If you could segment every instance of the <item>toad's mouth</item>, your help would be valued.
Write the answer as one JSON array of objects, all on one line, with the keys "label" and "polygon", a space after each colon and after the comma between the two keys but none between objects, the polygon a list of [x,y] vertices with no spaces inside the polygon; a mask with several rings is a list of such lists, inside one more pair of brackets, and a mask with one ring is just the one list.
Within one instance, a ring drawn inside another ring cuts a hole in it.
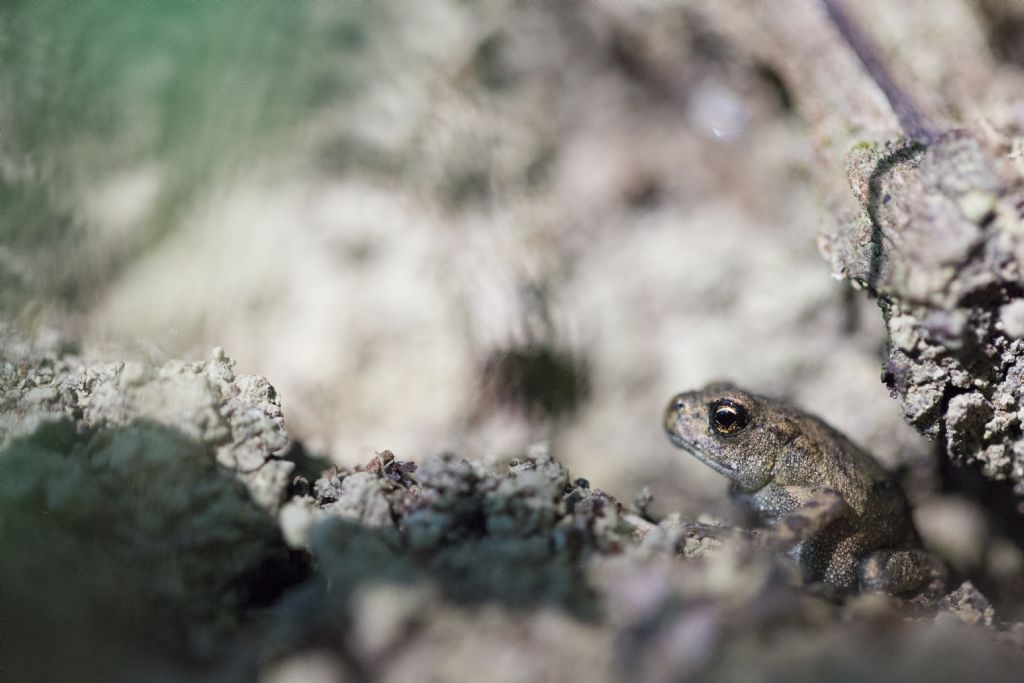
[{"label": "toad's mouth", "polygon": [[708,466],[720,474],[727,477],[732,480],[736,480],[736,470],[732,467],[715,461],[707,456],[707,454],[699,450],[691,443],[683,440],[674,434],[669,433],[669,437],[673,444],[691,454],[704,464]]}]

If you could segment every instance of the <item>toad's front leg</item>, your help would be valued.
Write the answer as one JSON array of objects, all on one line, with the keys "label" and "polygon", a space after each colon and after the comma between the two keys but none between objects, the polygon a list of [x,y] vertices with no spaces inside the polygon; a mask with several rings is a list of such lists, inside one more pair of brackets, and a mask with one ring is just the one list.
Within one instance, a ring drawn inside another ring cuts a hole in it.
[{"label": "toad's front leg", "polygon": [[919,550],[881,550],[870,554],[861,559],[858,569],[859,588],[863,592],[882,592],[898,596],[918,596],[926,601],[935,600],[942,596],[948,580],[948,571],[942,562],[925,551]]},{"label": "toad's front leg", "polygon": [[805,582],[823,591],[823,595],[834,596],[835,590],[846,591],[857,587],[856,561],[851,553],[844,553],[836,544],[836,538],[828,531],[828,527],[844,525],[854,512],[840,493],[827,487],[795,487],[791,486],[761,493],[770,499],[758,501],[769,512],[768,517],[774,521],[766,540],[778,549],[797,559]]},{"label": "toad's front leg", "polygon": [[774,521],[770,538],[777,545],[788,548],[808,540],[839,519],[849,514],[852,510],[840,493],[826,487],[807,487],[785,486],[759,492],[755,504],[758,509],[768,514]]}]

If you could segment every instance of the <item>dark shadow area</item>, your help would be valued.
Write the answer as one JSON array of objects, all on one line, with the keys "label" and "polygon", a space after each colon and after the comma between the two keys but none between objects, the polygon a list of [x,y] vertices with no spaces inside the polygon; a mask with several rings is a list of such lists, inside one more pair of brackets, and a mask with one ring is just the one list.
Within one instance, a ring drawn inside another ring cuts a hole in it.
[{"label": "dark shadow area", "polygon": [[871,223],[871,249],[869,265],[868,286],[873,295],[877,296],[879,279],[885,258],[883,246],[883,233],[879,210],[881,205],[888,203],[891,199],[883,190],[883,182],[892,170],[900,165],[916,163],[926,147],[919,143],[909,143],[880,158],[870,176],[867,209]]},{"label": "dark shadow area", "polygon": [[482,393],[486,400],[500,407],[520,412],[530,418],[558,418],[573,416],[590,396],[591,386],[590,368],[587,359],[568,349],[541,343],[513,344],[491,352],[484,361],[480,372]]},{"label": "dark shadow area", "polygon": [[985,476],[977,465],[957,465],[946,456],[938,456],[940,479],[943,493],[956,493],[976,500],[988,514],[995,529],[1009,538],[1019,547],[1024,548],[1024,515],[1021,515],[1019,497],[1014,492],[1014,484],[1008,480],[994,480]]},{"label": "dark shadow area", "polygon": [[148,421],[84,431],[70,421],[43,423],[29,436],[15,440],[0,454],[0,536],[2,547],[3,670],[9,680],[250,680],[256,663],[240,652],[234,637],[257,609],[275,601],[286,589],[309,576],[305,555],[287,550],[273,518],[251,500],[247,489],[229,472],[218,466],[208,448],[174,429]]},{"label": "dark shadow area", "polygon": [[1005,63],[1019,68],[1024,67],[1024,12],[1017,3],[1010,3],[999,0],[980,0],[975,6],[984,26],[989,47],[996,58]]},{"label": "dark shadow area", "polygon": [[583,554],[561,551],[551,533],[519,538],[498,538],[482,535],[427,552],[409,552],[401,541],[387,533],[341,519],[330,519],[317,529],[314,544],[317,551],[318,569],[329,581],[328,596],[337,614],[346,613],[349,598],[361,587],[370,583],[390,582],[408,584],[428,582],[437,586],[446,598],[465,606],[497,603],[511,609],[532,609],[545,604],[562,609],[584,620],[593,620],[599,615],[593,591],[586,585],[581,560]]},{"label": "dark shadow area", "polygon": [[287,499],[294,495],[304,495],[308,492],[309,482],[315,481],[323,472],[331,467],[332,463],[321,454],[310,451],[300,439],[292,438],[284,449],[275,455],[281,459],[294,463],[295,467],[291,474],[293,482],[286,496]]},{"label": "dark shadow area", "polygon": [[943,493],[955,493],[978,501],[980,509],[984,510],[995,530],[1013,541],[1018,546],[1024,550],[1024,515],[1021,510],[1020,498],[1014,491],[1014,483],[1008,480],[995,480],[985,476],[977,464],[964,465],[953,462],[948,456],[940,453],[936,456],[938,463],[938,470]]}]

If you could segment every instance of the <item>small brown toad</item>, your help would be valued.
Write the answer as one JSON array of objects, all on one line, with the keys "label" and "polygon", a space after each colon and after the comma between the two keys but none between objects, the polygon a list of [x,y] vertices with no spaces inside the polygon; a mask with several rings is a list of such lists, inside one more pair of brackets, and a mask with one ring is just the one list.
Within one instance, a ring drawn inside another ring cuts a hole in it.
[{"label": "small brown toad", "polygon": [[939,595],[944,587],[946,571],[942,563],[921,549],[920,540],[912,521],[910,505],[897,483],[873,458],[823,421],[778,400],[753,395],[731,385],[718,383],[697,391],[680,393],[670,401],[663,423],[671,441],[732,481],[731,495],[773,529],[774,538],[792,549],[808,582],[826,582],[840,591],[881,591],[899,596]]}]

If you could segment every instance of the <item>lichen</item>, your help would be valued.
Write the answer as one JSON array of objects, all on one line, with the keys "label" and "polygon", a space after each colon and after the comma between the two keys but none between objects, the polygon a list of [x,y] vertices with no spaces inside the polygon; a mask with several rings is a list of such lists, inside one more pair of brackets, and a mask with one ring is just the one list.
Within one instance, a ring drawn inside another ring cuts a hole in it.
[{"label": "lichen", "polygon": [[7,330],[0,329],[0,448],[18,437],[32,433],[40,424],[53,419],[71,419],[81,429],[126,425],[140,418],[175,428],[185,436],[209,447],[216,461],[246,484],[255,500],[269,512],[274,513],[285,498],[295,464],[276,455],[288,444],[279,397],[271,384],[263,377],[235,375],[234,362],[218,347],[206,362],[171,361],[161,365],[130,361],[88,363],[78,357],[53,348],[33,348]]},{"label": "lichen", "polygon": [[1021,283],[1024,261],[1024,173],[1009,157],[1012,142],[982,126],[947,132],[929,147],[896,143],[851,154],[848,165],[851,187],[862,207],[862,216],[828,236],[822,247],[836,274],[867,290],[880,304],[889,333],[883,379],[901,404],[906,420],[928,436],[939,439],[948,457],[963,463],[978,462],[987,478],[1013,480],[1018,494],[1024,495],[1024,442],[1021,409],[1024,404],[1024,344],[1020,320],[1024,299]]}]

